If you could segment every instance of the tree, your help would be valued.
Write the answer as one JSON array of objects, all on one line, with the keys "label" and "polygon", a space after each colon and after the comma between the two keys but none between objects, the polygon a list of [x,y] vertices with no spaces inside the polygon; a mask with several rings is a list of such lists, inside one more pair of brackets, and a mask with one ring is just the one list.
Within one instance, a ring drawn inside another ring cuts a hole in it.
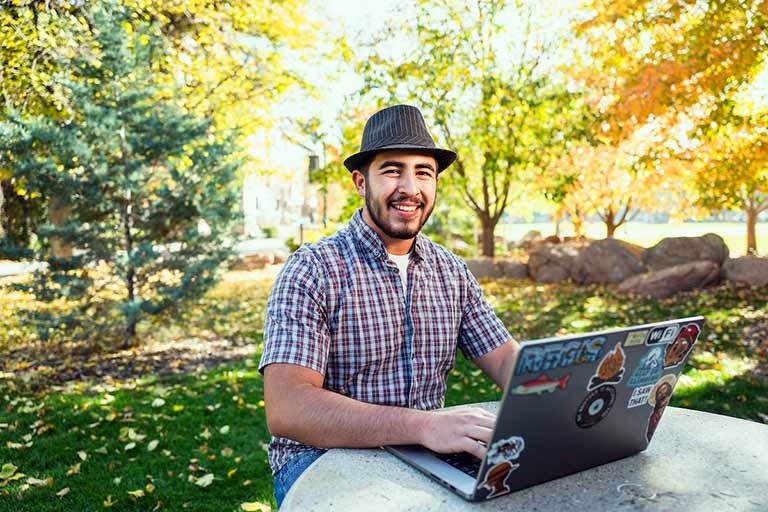
[{"label": "tree", "polygon": [[711,210],[733,208],[738,208],[746,213],[747,246],[745,251],[749,254],[757,254],[756,226],[758,217],[762,212],[768,211],[768,145],[765,138],[768,133],[768,112],[758,113],[739,113],[735,104],[731,103],[727,116],[718,123],[708,126],[701,136],[705,142],[697,150],[698,158],[694,161],[695,171],[693,180],[697,190],[700,204]]},{"label": "tree", "polygon": [[441,141],[460,155],[452,169],[440,178],[450,187],[456,187],[466,203],[476,215],[481,226],[482,255],[494,256],[494,230],[509,204],[516,200],[545,162],[564,148],[564,143],[581,124],[578,95],[567,91],[541,63],[547,58],[551,41],[542,40],[544,31],[533,22],[540,19],[533,3],[509,5],[505,2],[462,2],[425,0],[418,2],[414,23],[401,30],[399,26],[380,31],[399,41],[413,41],[413,46],[397,57],[373,51],[360,63],[361,74],[367,78],[366,91],[387,91],[389,102],[401,100],[416,102],[432,120]]},{"label": "tree", "polygon": [[[163,41],[154,36],[152,25],[136,25],[131,31],[124,28],[132,13],[112,2],[91,5],[85,13],[95,30],[92,42],[63,64],[60,79],[67,98],[66,118],[11,113],[0,127],[0,167],[9,167],[26,191],[65,201],[69,211],[64,222],[40,225],[37,258],[46,263],[26,289],[42,301],[66,301],[70,306],[63,315],[48,313],[36,317],[43,338],[57,327],[104,334],[105,330],[121,323],[125,347],[135,342],[137,324],[142,314],[154,314],[200,295],[215,282],[218,266],[230,253],[232,223],[237,219],[237,192],[233,185],[237,167],[231,137],[214,130],[210,121],[184,112],[167,99],[147,70],[154,57],[164,51]],[[58,241],[75,249],[68,257],[52,257],[47,248]]]}]

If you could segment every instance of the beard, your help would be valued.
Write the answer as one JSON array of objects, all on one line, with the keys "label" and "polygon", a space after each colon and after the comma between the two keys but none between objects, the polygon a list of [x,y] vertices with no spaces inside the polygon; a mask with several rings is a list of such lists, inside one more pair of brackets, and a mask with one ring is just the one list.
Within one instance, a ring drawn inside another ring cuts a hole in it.
[{"label": "beard", "polygon": [[425,210],[426,204],[422,201],[418,201],[420,205],[417,209],[422,212],[421,217],[413,220],[418,220],[418,226],[409,227],[408,223],[402,226],[395,226],[387,220],[388,216],[388,209],[391,203],[406,200],[411,198],[401,196],[391,197],[383,203],[374,201],[366,188],[365,197],[365,202],[366,208],[374,224],[387,236],[391,238],[406,240],[414,238],[420,231],[423,225],[429,218],[434,208],[437,199],[430,205],[428,210]]}]

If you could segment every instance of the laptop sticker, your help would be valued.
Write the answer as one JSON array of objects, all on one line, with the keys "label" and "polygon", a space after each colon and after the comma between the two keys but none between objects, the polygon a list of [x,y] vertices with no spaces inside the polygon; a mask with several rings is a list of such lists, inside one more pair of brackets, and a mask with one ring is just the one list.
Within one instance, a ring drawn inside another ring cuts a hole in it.
[{"label": "laptop sticker", "polygon": [[510,462],[517,459],[525,448],[525,443],[523,438],[518,436],[512,436],[493,443],[489,449],[486,458],[488,464],[493,466],[486,474],[485,479],[479,486],[490,491],[486,499],[494,498],[511,492],[510,488],[507,484],[507,480],[513,471],[520,467],[519,463]]},{"label": "laptop sticker", "polygon": [[647,345],[660,344],[670,343],[675,337],[678,332],[678,325],[671,325],[669,326],[662,326],[651,329],[646,342]]},{"label": "laptop sticker", "polygon": [[646,436],[648,442],[650,442],[661,418],[664,410],[669,403],[675,384],[676,378],[673,374],[663,376],[653,387],[648,398],[648,404],[654,407],[650,416]]},{"label": "laptop sticker", "polygon": [[523,395],[530,394],[535,394],[539,395],[543,393],[551,393],[558,389],[565,389],[571,374],[569,373],[560,378],[549,378],[546,374],[542,374],[535,379],[523,383],[511,389],[511,393]]},{"label": "laptop sticker", "polygon": [[674,341],[667,345],[664,363],[664,368],[670,368],[676,366],[682,362],[693,347],[698,337],[700,330],[697,324],[688,324],[680,330]]},{"label": "laptop sticker", "polygon": [[597,424],[606,417],[614,405],[616,397],[616,391],[614,387],[609,385],[603,385],[589,392],[578,408],[575,419],[577,426],[581,428],[589,428]]},{"label": "laptop sticker", "polygon": [[661,346],[654,346],[642,357],[637,367],[627,382],[627,386],[634,388],[651,385],[657,381],[662,377],[665,358],[665,347]]},{"label": "laptop sticker", "polygon": [[612,384],[620,382],[625,372],[624,364],[626,359],[624,351],[618,342],[613,350],[607,353],[598,366],[596,374],[592,376],[587,386],[587,390],[591,390],[604,384]]},{"label": "laptop sticker", "polygon": [[642,331],[638,331],[630,332],[627,336],[625,340],[624,345],[626,347],[634,346],[643,344],[645,340],[648,333],[647,329]]},{"label": "laptop sticker", "polygon": [[651,392],[654,387],[652,383],[651,385],[643,386],[636,387],[633,391],[628,403],[627,408],[632,408],[644,405],[647,403]]},{"label": "laptop sticker", "polygon": [[529,373],[540,373],[577,364],[593,363],[603,354],[603,348],[606,338],[601,336],[592,339],[568,340],[557,343],[549,343],[541,345],[524,346],[515,370],[515,376]]}]

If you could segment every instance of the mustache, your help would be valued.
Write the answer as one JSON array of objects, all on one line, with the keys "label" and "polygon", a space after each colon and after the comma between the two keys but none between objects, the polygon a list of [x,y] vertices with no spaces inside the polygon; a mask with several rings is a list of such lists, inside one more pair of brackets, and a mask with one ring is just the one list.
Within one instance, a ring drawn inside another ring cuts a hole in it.
[{"label": "mustache", "polygon": [[416,203],[418,207],[423,207],[426,203],[420,196],[412,197],[400,195],[393,198],[388,199],[388,204],[392,205],[391,204],[399,202],[407,202]]}]

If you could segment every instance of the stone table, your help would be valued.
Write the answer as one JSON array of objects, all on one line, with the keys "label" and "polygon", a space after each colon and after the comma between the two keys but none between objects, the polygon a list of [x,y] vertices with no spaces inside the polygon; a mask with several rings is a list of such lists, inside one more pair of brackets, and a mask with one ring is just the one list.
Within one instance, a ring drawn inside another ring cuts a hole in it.
[{"label": "stone table", "polygon": [[[577,510],[602,511],[664,511],[685,512],[768,511],[768,425],[698,411],[667,407],[649,448],[637,455],[548,482],[482,503],[469,503],[382,449],[333,449],[321,457],[298,479],[285,498],[281,511],[355,510],[382,511],[414,510],[425,511],[504,510],[520,512]],[[490,402],[476,405],[495,413],[498,403]]]}]

